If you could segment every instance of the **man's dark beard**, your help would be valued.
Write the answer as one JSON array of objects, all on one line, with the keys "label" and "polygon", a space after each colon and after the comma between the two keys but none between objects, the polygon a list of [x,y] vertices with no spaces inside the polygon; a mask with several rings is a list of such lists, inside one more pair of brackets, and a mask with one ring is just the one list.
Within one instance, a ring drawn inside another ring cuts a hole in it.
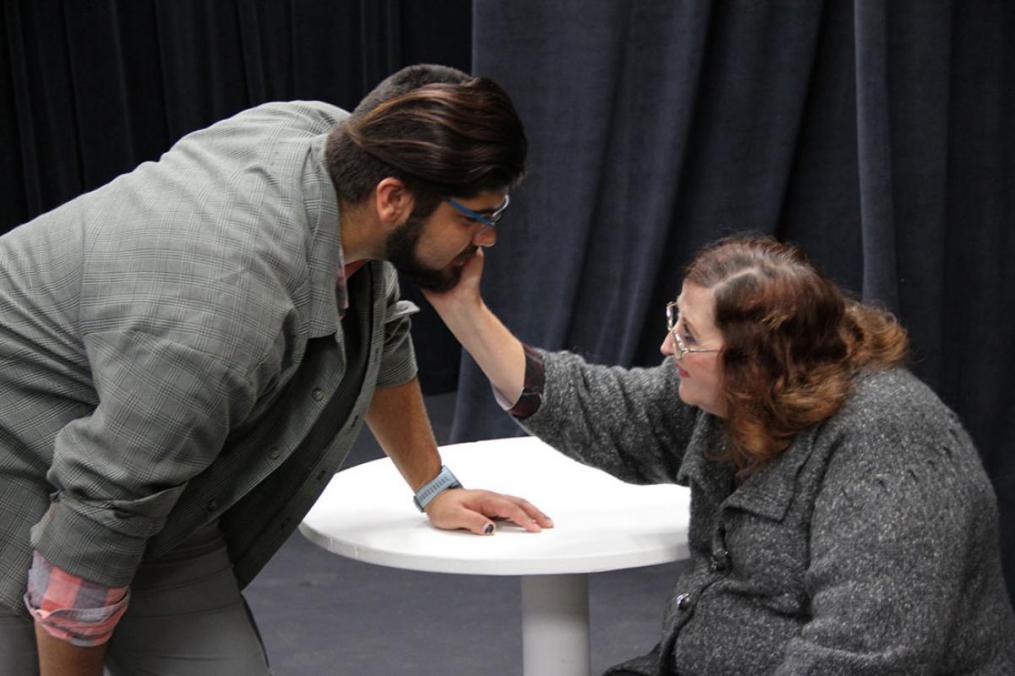
[{"label": "man's dark beard", "polygon": [[432,268],[421,263],[416,256],[416,249],[424,227],[424,219],[411,217],[405,223],[397,227],[387,238],[385,245],[385,259],[393,264],[396,269],[406,278],[422,288],[440,293],[453,288],[458,282],[461,275],[461,267]]}]

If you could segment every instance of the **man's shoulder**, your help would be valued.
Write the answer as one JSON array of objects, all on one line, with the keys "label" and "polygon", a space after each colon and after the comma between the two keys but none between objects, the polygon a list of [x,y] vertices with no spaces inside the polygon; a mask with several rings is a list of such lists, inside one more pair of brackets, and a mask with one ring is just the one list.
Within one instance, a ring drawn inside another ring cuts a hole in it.
[{"label": "man's shoulder", "polygon": [[219,123],[255,123],[282,124],[297,128],[306,129],[310,134],[314,135],[328,131],[336,124],[349,116],[348,112],[337,106],[325,102],[308,100],[296,100],[292,101],[276,101],[263,103],[235,114]]},{"label": "man's shoulder", "polygon": [[261,227],[271,227],[274,234],[279,232],[278,224],[303,220],[303,212],[293,205],[322,202],[321,194],[304,194],[308,184],[317,191],[323,170],[315,165],[326,135],[349,114],[334,105],[314,101],[266,102],[185,136],[156,161],[146,163],[108,185],[103,192],[113,192],[114,199],[93,201],[95,207],[107,210],[124,201],[116,198],[127,192],[144,212],[148,222],[172,221],[178,229],[187,230],[186,224],[200,224],[201,233],[208,234],[217,227],[225,228],[233,235],[263,240]]},{"label": "man's shoulder", "polygon": [[229,161],[272,158],[276,161],[289,152],[295,157],[304,155],[308,142],[328,133],[350,114],[336,106],[316,101],[264,102],[181,137],[162,158],[206,158],[215,161]]}]

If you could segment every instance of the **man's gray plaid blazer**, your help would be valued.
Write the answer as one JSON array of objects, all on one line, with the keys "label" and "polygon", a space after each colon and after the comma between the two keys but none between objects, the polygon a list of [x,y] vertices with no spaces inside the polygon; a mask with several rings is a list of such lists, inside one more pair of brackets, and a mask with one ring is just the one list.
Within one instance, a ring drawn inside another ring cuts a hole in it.
[{"label": "man's gray plaid blazer", "polygon": [[[335,280],[341,261],[337,199],[324,164],[324,138],[347,113],[321,102],[268,103],[185,137],[157,162],[151,162],[0,237],[0,605],[20,613],[33,546],[58,567],[107,586],[127,585],[142,555],[155,556],[169,550],[201,524],[219,517],[241,586],[250,580],[294,528],[344,458],[358,432],[375,387],[405,383],[416,375],[408,318],[415,306],[400,300],[392,266],[373,261],[357,273],[369,281],[351,290],[350,315],[370,323],[365,375],[350,411],[333,440],[311,457],[292,456],[344,380],[348,356],[336,306]],[[326,338],[325,348],[308,357],[307,342]],[[242,500],[261,484],[255,500]]]}]

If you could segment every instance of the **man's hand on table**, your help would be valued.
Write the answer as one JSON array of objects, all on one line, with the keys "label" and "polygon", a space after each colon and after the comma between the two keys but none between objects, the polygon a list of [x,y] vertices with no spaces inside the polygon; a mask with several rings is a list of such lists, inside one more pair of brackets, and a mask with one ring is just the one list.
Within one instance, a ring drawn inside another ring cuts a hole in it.
[{"label": "man's hand on table", "polygon": [[446,490],[436,497],[427,505],[426,510],[432,524],[437,528],[449,530],[463,529],[478,534],[492,534],[496,531],[495,520],[508,520],[530,532],[538,532],[545,528],[552,528],[553,524],[551,519],[530,503],[521,498],[483,490],[458,489]]}]

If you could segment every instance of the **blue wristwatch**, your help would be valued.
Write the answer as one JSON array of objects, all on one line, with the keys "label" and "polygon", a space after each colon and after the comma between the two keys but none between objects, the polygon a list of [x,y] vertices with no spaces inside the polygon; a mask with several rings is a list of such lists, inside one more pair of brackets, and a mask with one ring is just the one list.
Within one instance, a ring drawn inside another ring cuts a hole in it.
[{"label": "blue wristwatch", "polygon": [[413,498],[416,506],[422,513],[428,504],[438,495],[446,490],[453,488],[462,488],[462,485],[454,475],[447,467],[442,465],[439,473],[434,479],[427,483],[418,490]]}]

